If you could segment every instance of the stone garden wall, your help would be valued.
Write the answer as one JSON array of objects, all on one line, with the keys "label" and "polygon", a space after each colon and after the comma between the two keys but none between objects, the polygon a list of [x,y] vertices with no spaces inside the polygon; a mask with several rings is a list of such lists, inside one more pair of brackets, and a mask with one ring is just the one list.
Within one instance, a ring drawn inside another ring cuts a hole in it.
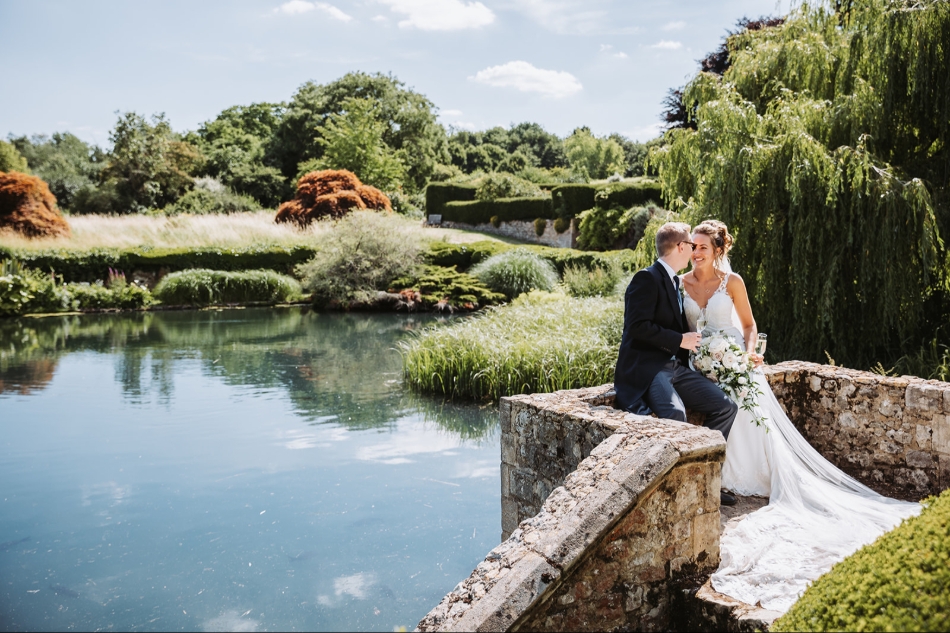
[{"label": "stone garden wall", "polygon": [[526,497],[540,501],[539,512],[526,505],[521,510],[532,514],[432,611],[418,624],[421,631],[584,630],[666,630],[671,627],[673,586],[687,578],[713,571],[719,564],[719,502],[720,470],[726,446],[720,433],[688,424],[625,413],[601,404],[604,388],[504,398],[501,415],[504,438],[516,430],[526,441],[517,444],[505,443],[503,450],[520,452],[520,459],[534,459],[543,475],[523,492]]},{"label": "stone garden wall", "polygon": [[486,223],[473,225],[448,221],[443,221],[438,225],[444,228],[451,228],[467,230],[471,230],[510,237],[520,240],[554,247],[569,248],[575,247],[577,237],[576,220],[572,219],[570,228],[563,233],[557,233],[554,228],[554,220],[547,220],[547,224],[543,235],[539,237],[536,233],[533,221],[504,221],[497,228],[490,223]]}]

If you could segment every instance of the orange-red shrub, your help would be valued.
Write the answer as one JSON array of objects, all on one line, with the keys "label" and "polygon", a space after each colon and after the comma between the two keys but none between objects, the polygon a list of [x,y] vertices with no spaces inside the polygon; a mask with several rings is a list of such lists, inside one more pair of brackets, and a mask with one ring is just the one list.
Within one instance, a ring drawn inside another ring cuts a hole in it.
[{"label": "orange-red shrub", "polygon": [[68,236],[71,232],[68,224],[56,206],[56,200],[45,182],[37,177],[17,172],[0,173],[0,229],[10,229],[28,237],[45,237]]},{"label": "orange-red shrub", "polygon": [[275,222],[292,222],[304,227],[314,220],[326,218],[340,218],[355,209],[368,209],[392,211],[391,203],[388,197],[376,188],[361,183],[355,174],[346,170],[325,170],[308,173],[299,179],[295,198],[279,206]]}]

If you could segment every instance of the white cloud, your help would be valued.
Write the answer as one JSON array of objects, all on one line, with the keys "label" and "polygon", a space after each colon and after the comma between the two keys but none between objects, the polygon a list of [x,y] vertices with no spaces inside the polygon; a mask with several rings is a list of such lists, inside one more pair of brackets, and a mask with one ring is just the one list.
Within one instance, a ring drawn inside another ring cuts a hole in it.
[{"label": "white cloud", "polygon": [[637,32],[640,28],[619,26],[611,20],[611,8],[608,0],[514,0],[516,7],[523,13],[547,29],[560,34],[575,34],[618,33],[629,34]]},{"label": "white cloud", "polygon": [[620,51],[616,52],[611,52],[613,49],[613,45],[603,44],[599,46],[602,53],[609,53],[611,57],[619,59],[627,59],[628,55],[624,52]]},{"label": "white cloud", "polygon": [[393,12],[406,16],[406,19],[400,20],[398,24],[400,28],[416,28],[429,31],[447,31],[479,28],[495,22],[495,14],[481,2],[460,0],[379,0],[384,4],[389,6]]},{"label": "white cloud", "polygon": [[683,21],[673,21],[666,24],[662,27],[662,30],[667,31],[679,30],[683,29],[687,24]]},{"label": "white cloud", "polygon": [[462,115],[463,113],[462,111],[455,109],[448,109],[446,110],[440,110],[440,114],[444,116],[457,117]]},{"label": "white cloud", "polygon": [[388,22],[388,18],[385,16],[381,15],[377,15],[370,19],[373,20],[371,21],[383,23],[384,22]]},{"label": "white cloud", "polygon": [[628,56],[625,52],[619,51],[616,53],[612,54],[612,57],[619,59],[626,59],[629,57]]},{"label": "white cloud", "polygon": [[649,47],[652,48],[657,49],[676,50],[682,47],[682,42],[676,41],[663,40]]},{"label": "white cloud", "polygon": [[584,89],[579,80],[568,72],[540,69],[525,61],[513,61],[502,65],[489,67],[480,71],[470,78],[477,82],[497,87],[511,87],[523,92],[535,92],[549,97],[560,98],[574,94]]},{"label": "white cloud", "polygon": [[319,10],[336,19],[345,22],[350,22],[353,18],[335,6],[324,2],[309,2],[305,0],[290,0],[273,10],[274,14],[297,15],[308,13],[315,10]]}]

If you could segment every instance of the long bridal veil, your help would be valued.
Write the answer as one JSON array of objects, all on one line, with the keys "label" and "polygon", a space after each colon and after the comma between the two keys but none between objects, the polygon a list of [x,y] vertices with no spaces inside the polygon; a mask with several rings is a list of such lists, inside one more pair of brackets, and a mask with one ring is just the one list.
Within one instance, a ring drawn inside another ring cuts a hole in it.
[{"label": "long bridal veil", "polygon": [[[721,540],[721,565],[712,578],[713,587],[719,592],[748,603],[779,612],[787,611],[809,584],[841,560],[899,524],[905,518],[920,513],[920,504],[899,501],[882,496],[844,473],[819,454],[795,428],[774,396],[764,375],[757,374],[756,381],[762,393],[758,406],[768,425],[768,432],[752,423],[750,414],[741,410],[733,425],[732,434],[755,435],[764,447],[770,476],[768,505],[749,515],[724,533]],[[763,455],[728,455],[741,470],[743,458],[747,457],[750,476]]]}]

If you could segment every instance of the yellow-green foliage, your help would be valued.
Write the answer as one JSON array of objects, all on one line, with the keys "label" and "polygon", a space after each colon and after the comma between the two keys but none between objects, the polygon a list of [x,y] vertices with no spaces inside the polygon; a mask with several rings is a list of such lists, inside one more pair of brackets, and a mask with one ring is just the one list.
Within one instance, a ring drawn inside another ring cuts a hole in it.
[{"label": "yellow-green foliage", "polygon": [[268,270],[256,270],[232,272],[201,269],[193,269],[169,274],[164,277],[154,289],[154,296],[167,305],[193,305],[197,306],[218,304],[273,303],[301,298],[301,286],[294,278]]},{"label": "yellow-green foliage", "polygon": [[477,399],[522,393],[543,392],[597,385],[612,381],[622,330],[623,303],[617,299],[597,298],[577,299],[558,294],[531,292],[502,307],[492,308],[466,320],[425,330],[413,340],[402,345],[406,381],[409,386],[418,391],[456,397]]},{"label": "yellow-green foliage", "polygon": [[926,504],[920,516],[906,520],[902,525],[840,563],[810,586],[796,604],[770,628],[774,631],[944,631],[950,629],[950,491],[946,491]]},{"label": "yellow-green foliage", "polygon": [[650,155],[658,169],[666,200],[692,223],[712,216],[727,223],[737,238],[731,265],[744,276],[759,327],[776,339],[776,356],[819,361],[825,348],[845,363],[862,366],[899,357],[904,341],[918,340],[947,318],[946,253],[942,239],[950,228],[950,51],[950,4],[944,0],[863,0],[859,2],[805,2],[780,26],[744,32],[729,39],[730,67],[723,76],[702,72],[685,88],[684,101],[696,127],[669,131],[666,144]]}]

